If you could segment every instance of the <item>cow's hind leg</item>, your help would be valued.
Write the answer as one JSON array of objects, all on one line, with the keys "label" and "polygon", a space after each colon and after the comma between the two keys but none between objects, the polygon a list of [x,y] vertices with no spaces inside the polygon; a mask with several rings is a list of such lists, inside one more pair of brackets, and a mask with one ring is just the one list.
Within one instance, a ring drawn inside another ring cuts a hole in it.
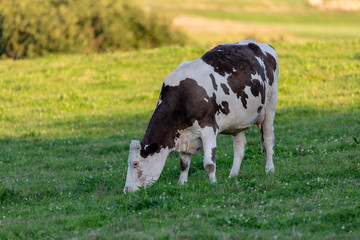
[{"label": "cow's hind leg", "polygon": [[184,183],[188,181],[188,175],[189,169],[191,162],[191,154],[185,153],[180,153],[180,165],[181,171],[179,180],[178,184],[180,185],[184,185]]},{"label": "cow's hind leg", "polygon": [[273,153],[274,153],[273,149],[275,141],[274,129],[273,125],[275,114],[276,107],[277,95],[274,93],[269,99],[268,103],[266,107],[265,118],[262,124],[261,134],[264,150],[265,148],[266,158],[266,173],[272,172],[276,171],[273,163]]},{"label": "cow's hind leg", "polygon": [[216,133],[214,133],[213,128],[207,127],[201,132],[202,136],[201,135],[203,145],[204,153],[204,167],[209,176],[211,184],[216,182],[216,164],[215,160],[216,150]]},{"label": "cow's hind leg", "polygon": [[238,135],[233,136],[233,141],[234,155],[232,168],[229,176],[230,178],[238,175],[242,160],[244,156],[246,143],[245,132],[243,131],[237,134]]}]

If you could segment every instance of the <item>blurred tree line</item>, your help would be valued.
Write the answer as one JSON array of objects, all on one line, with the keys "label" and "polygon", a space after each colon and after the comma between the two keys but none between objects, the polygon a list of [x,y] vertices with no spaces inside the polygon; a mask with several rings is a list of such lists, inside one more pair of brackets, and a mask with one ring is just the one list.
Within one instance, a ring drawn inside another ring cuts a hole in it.
[{"label": "blurred tree line", "polygon": [[185,41],[184,34],[172,28],[169,20],[155,13],[144,11],[141,7],[130,3],[126,0],[0,0],[0,56],[14,58],[33,57],[50,53],[84,53],[135,49],[156,47],[164,45],[176,44],[183,45]]}]

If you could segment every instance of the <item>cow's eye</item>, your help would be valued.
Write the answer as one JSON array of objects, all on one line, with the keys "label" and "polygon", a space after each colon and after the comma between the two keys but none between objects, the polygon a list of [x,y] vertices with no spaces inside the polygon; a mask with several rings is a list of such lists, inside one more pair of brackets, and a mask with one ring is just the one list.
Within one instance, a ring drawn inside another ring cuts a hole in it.
[{"label": "cow's eye", "polygon": [[132,164],[134,168],[137,168],[139,166],[139,162],[138,161],[134,161]]}]

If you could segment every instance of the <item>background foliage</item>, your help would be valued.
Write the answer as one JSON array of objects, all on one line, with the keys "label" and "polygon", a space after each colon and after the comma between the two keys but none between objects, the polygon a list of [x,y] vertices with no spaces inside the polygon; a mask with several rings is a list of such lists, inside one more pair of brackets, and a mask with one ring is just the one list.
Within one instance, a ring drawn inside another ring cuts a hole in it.
[{"label": "background foliage", "polygon": [[13,58],[32,57],[56,52],[71,53],[85,53],[107,51],[112,51],[118,49],[127,50],[131,49],[155,47],[163,45],[184,44],[184,35],[171,28],[170,21],[158,14],[144,10],[128,1],[118,0],[55,0],[51,1],[41,0],[16,0],[12,1],[0,0],[0,55]]}]

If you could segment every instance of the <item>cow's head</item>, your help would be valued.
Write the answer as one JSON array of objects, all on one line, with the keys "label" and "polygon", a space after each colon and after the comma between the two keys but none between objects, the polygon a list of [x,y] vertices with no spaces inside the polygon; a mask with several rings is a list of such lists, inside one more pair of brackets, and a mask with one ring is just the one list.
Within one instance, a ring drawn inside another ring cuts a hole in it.
[{"label": "cow's head", "polygon": [[137,190],[142,186],[146,187],[150,186],[157,181],[163,169],[167,156],[169,152],[167,149],[161,149],[159,152],[159,144],[155,143],[147,145],[142,149],[139,141],[133,140],[130,145],[130,148],[128,162],[128,168],[126,181],[124,189],[124,193],[133,192]]}]

